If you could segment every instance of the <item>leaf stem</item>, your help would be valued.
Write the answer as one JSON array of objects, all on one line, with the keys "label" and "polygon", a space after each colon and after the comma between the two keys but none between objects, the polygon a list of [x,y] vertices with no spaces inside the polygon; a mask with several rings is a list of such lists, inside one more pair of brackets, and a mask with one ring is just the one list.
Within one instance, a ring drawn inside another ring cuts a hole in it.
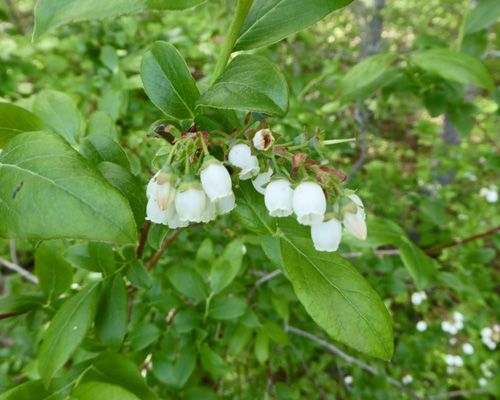
[{"label": "leaf stem", "polygon": [[[330,145],[343,143],[356,141],[356,138],[351,138],[347,139],[327,140],[321,142],[321,145]],[[309,146],[309,142],[305,142],[305,143],[298,145],[289,147],[285,145],[287,144],[278,145],[275,147],[286,147],[288,151],[289,150],[296,150],[304,148]]]},{"label": "leaf stem", "polygon": [[253,0],[238,0],[238,2],[233,19],[229,28],[227,35],[220,53],[218,59],[210,84],[211,86],[214,82],[225,69],[239,34],[253,2]]}]

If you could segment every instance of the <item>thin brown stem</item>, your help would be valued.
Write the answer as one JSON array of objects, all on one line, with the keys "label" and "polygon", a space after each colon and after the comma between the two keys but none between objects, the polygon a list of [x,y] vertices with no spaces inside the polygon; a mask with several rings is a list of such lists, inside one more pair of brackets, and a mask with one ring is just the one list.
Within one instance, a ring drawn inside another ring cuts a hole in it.
[{"label": "thin brown stem", "polygon": [[426,254],[430,254],[441,251],[441,250],[452,247],[459,246],[466,243],[482,238],[492,235],[498,232],[500,232],[500,226],[495,228],[494,228],[484,233],[475,235],[465,239],[455,242],[440,246],[426,250],[425,251]]},{"label": "thin brown stem", "polygon": [[154,265],[155,265],[166,249],[175,239],[178,235],[182,229],[183,228],[178,228],[180,229],[175,229],[172,233],[162,244],[160,250],[158,250],[148,262],[146,265],[146,268],[149,272]]},{"label": "thin brown stem", "polygon": [[140,259],[142,258],[143,251],[146,243],[149,230],[151,226],[151,221],[147,221],[143,228],[142,227],[140,242],[137,251],[137,258]]}]

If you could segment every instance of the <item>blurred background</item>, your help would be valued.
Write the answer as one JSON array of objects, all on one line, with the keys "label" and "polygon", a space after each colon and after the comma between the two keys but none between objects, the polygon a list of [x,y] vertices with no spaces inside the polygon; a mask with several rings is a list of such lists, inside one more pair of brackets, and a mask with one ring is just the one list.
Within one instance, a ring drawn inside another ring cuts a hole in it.
[{"label": "blurred background", "polygon": [[[232,335],[241,339],[221,338],[221,347],[231,347],[225,359],[231,372],[211,382],[195,371],[184,386],[172,388],[162,377],[161,360],[146,370],[149,385],[173,398],[288,399],[410,399],[416,396],[388,382],[389,376],[420,394],[468,390],[478,390],[470,394],[457,393],[456,398],[489,399],[500,398],[500,321],[500,211],[498,193],[500,186],[500,92],[437,81],[424,90],[397,67],[390,72],[398,76],[375,92],[343,104],[334,97],[335,86],[348,70],[364,59],[377,53],[390,51],[408,57],[421,48],[456,48],[457,41],[463,41],[462,23],[465,15],[478,0],[357,0],[312,27],[277,44],[253,51],[275,62],[288,81],[291,93],[289,115],[275,122],[273,130],[291,138],[305,131],[325,130],[327,139],[357,138],[357,143],[332,146],[327,157],[337,169],[348,175],[349,185],[364,201],[369,219],[367,242],[347,240],[340,247],[385,301],[393,319],[396,342],[395,358],[389,363],[369,358],[338,344],[339,348],[381,372],[376,377],[328,351],[323,345],[280,328],[284,321],[328,341],[324,334],[307,316],[286,279],[280,276],[265,283],[266,290],[257,289],[251,298],[255,313],[278,324],[279,332],[259,351],[251,333]],[[80,22],[59,27],[32,43],[34,0],[0,0],[0,99],[31,110],[35,96],[43,89],[61,90],[72,97],[87,122],[87,134],[104,131],[116,136],[126,151],[134,173],[145,186],[150,176],[148,170],[162,140],[151,137],[151,125],[163,117],[145,95],[139,73],[141,57],[157,39],[171,42],[184,57],[201,90],[208,85],[236,1],[210,1],[188,12],[145,12],[97,22]],[[260,247],[258,238],[245,232],[229,216],[216,223],[183,231],[152,273],[162,280],[162,268],[171,263],[195,264],[200,244],[208,237],[218,254],[235,235],[245,238],[245,273],[239,276],[241,293],[248,293],[258,279],[274,269]],[[43,317],[29,314],[0,321],[0,393],[27,378],[38,378],[33,360],[40,338],[36,338]],[[430,254],[434,277],[423,291],[417,290],[391,239],[402,228],[416,245]],[[462,51],[482,60],[496,83],[500,82],[500,24],[494,23],[463,42]],[[0,239],[0,257],[31,267],[37,243],[26,241],[13,243]],[[4,295],[29,292],[29,283],[7,269],[0,269],[0,293]],[[85,360],[93,349],[80,349],[76,359]],[[449,96],[456,96],[460,104],[454,109]],[[129,338],[135,338],[133,318]],[[446,84],[446,93],[434,89]],[[83,271],[74,280],[85,279]],[[433,250],[452,243],[444,250]]]}]

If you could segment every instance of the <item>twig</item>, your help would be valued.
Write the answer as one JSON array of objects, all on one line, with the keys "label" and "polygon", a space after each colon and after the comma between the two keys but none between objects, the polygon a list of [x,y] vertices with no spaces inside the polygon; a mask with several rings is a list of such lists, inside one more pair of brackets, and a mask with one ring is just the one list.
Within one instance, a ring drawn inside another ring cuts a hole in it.
[{"label": "twig", "polygon": [[142,258],[143,251],[146,243],[149,230],[151,225],[151,221],[148,220],[142,229],[140,241],[137,251],[137,258],[140,259]]},{"label": "twig", "polygon": [[277,276],[278,276],[282,274],[281,270],[278,269],[266,275],[257,281],[250,291],[247,298],[247,300],[249,303],[251,299],[258,287],[264,283],[272,279]]},{"label": "twig", "polygon": [[427,398],[430,400],[446,399],[449,398],[458,397],[476,394],[483,394],[487,393],[485,390],[481,389],[475,389],[471,390],[462,390],[449,392],[430,396]]},{"label": "twig", "polygon": [[37,285],[39,284],[38,278],[34,275],[27,271],[17,264],[8,261],[2,258],[0,258],[0,263],[9,269],[13,270],[21,275],[26,279]]},{"label": "twig", "polygon": [[[374,249],[374,255],[378,257],[386,256],[396,256],[400,254],[400,249],[392,249],[378,250]],[[356,258],[364,256],[362,252],[350,252],[352,253],[347,253],[342,254],[340,255],[344,258]]]},{"label": "twig", "polygon": [[180,227],[179,229],[175,229],[171,235],[162,243],[160,250],[158,250],[148,262],[146,265],[146,269],[149,271],[154,266],[168,246],[168,245],[172,243],[178,235],[182,229]]},{"label": "twig", "polygon": [[10,253],[12,262],[17,265],[19,264],[18,261],[16,247],[16,243],[14,239],[11,239],[9,244],[10,246]]},{"label": "twig", "polygon": [[425,251],[426,254],[429,254],[437,252],[447,248],[458,246],[475,240],[481,238],[489,236],[494,234],[498,232],[500,232],[500,226],[495,228],[494,228],[484,233],[472,236],[468,238],[458,241],[444,245],[434,248],[426,250]]},{"label": "twig", "polygon": [[364,164],[368,148],[367,139],[366,127],[364,119],[361,113],[361,104],[362,106],[361,100],[357,100],[355,104],[354,117],[355,120],[358,124],[360,128],[361,132],[360,136],[362,145],[361,146],[361,153],[359,158],[353,166],[345,182],[345,185],[348,185],[353,178],[357,170]]}]

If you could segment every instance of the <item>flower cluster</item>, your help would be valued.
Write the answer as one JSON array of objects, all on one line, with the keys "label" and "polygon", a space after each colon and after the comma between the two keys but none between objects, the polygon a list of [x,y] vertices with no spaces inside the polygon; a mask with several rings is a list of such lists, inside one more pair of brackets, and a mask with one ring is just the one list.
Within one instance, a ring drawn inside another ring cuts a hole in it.
[{"label": "flower cluster", "polygon": [[458,312],[454,312],[453,315],[453,319],[450,321],[446,320],[442,322],[441,327],[443,331],[452,334],[450,335],[455,335],[461,330],[464,328],[463,320],[463,316],[462,314]]},{"label": "flower cluster", "polygon": [[484,344],[491,350],[495,350],[499,341],[500,341],[500,325],[496,324],[494,324],[493,329],[490,327],[486,327],[481,330],[480,335],[481,333],[481,338]]},{"label": "flower cluster", "polygon": [[423,291],[419,292],[416,292],[411,295],[411,300],[412,304],[417,305],[421,305],[424,300],[427,299],[427,296],[425,292]]},{"label": "flower cluster", "polygon": [[147,219],[153,222],[167,225],[173,229],[187,226],[191,223],[209,222],[218,215],[227,213],[236,207],[233,185],[238,186],[240,181],[251,180],[256,191],[264,195],[264,203],[271,216],[280,218],[294,215],[299,223],[311,227],[311,235],[316,250],[332,252],[337,250],[342,236],[342,225],[354,236],[362,240],[366,239],[367,233],[365,209],[361,200],[353,191],[342,189],[340,184],[347,176],[327,165],[308,159],[310,154],[295,150],[308,151],[312,148],[321,154],[321,145],[346,142],[351,140],[323,140],[321,131],[309,140],[302,134],[291,143],[280,143],[281,136],[273,133],[264,119],[256,129],[248,129],[255,121],[248,115],[246,126],[229,134],[221,131],[203,132],[194,124],[188,132],[176,132],[172,126],[164,127],[174,139],[168,149],[168,157],[161,169],[149,182],[147,190],[148,201],[147,210]]}]

